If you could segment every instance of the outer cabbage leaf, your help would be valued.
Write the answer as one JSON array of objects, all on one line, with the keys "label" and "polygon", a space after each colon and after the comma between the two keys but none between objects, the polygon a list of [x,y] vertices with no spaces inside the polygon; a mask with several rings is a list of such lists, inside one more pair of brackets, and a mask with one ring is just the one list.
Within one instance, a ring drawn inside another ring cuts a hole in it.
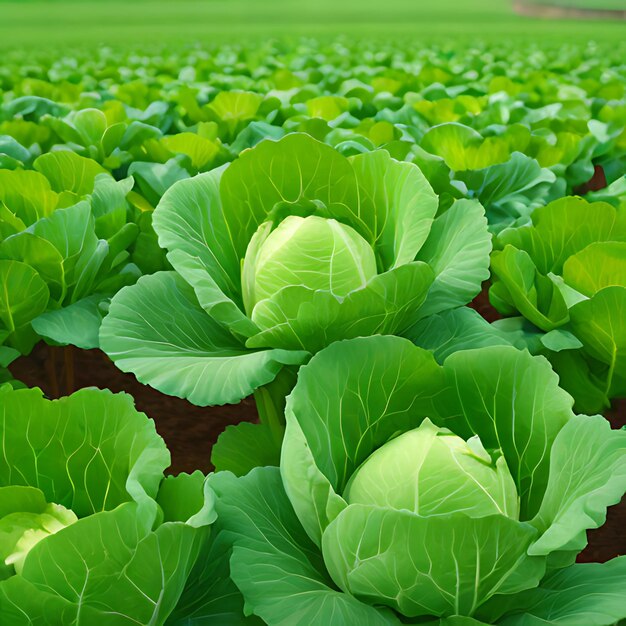
[{"label": "outer cabbage leaf", "polygon": [[577,416],[566,424],[556,437],[550,456],[550,469],[548,482],[543,500],[533,522],[543,533],[530,549],[530,554],[544,554],[564,549],[580,551],[586,544],[585,530],[601,526],[605,520],[607,507],[618,503],[626,490],[626,431],[611,430],[609,423],[602,417]]},{"label": "outer cabbage leaf", "polygon": [[[441,516],[421,517],[410,512],[355,504],[342,511],[323,533],[322,548],[326,565],[333,578],[343,590],[369,603],[383,603],[410,617],[431,616],[473,615],[480,605],[497,593],[515,593],[537,585],[545,570],[545,559],[527,556],[527,549],[537,532],[532,526],[499,515],[475,518],[459,513]],[[508,546],[503,554],[499,551],[502,545]]]},{"label": "outer cabbage leaf", "polygon": [[231,561],[231,576],[244,595],[247,609],[274,626],[286,626],[296,623],[325,623],[341,626],[347,626],[358,623],[367,626],[399,625],[399,620],[391,614],[360,602],[349,595],[336,590],[327,573],[320,552],[304,532],[283,490],[279,470],[275,468],[255,468],[246,477],[238,478],[224,471],[211,477],[210,484],[218,496],[216,504],[219,522],[234,545]]},{"label": "outer cabbage leaf", "polygon": [[92,389],[81,390],[69,397],[51,401],[45,400],[38,388],[0,392],[0,422],[4,444],[0,453],[0,485],[35,485],[44,492],[47,500],[67,507],[81,517],[114,507],[133,498],[139,500],[155,496],[163,471],[169,464],[169,454],[162,439],[156,434],[153,422],[146,420],[145,415],[136,411],[130,396]]},{"label": "outer cabbage leaf", "polygon": [[153,275],[142,277],[135,286],[122,289],[112,301],[109,312],[102,325],[100,335],[101,346],[123,371],[132,371],[139,380],[169,394],[184,397],[199,405],[233,403],[252,393],[255,389],[272,381],[284,365],[301,363],[308,357],[307,353],[277,350],[249,351],[225,328],[209,317],[199,303],[192,288],[174,272],[160,272]]},{"label": "outer cabbage leaf", "polygon": [[554,572],[544,579],[539,587],[502,600],[502,604],[497,614],[507,613],[496,622],[503,626],[545,626],[549,625],[570,626],[612,626],[626,617],[626,603],[624,603],[624,587],[626,583],[626,557],[620,557],[605,563],[578,564]]}]

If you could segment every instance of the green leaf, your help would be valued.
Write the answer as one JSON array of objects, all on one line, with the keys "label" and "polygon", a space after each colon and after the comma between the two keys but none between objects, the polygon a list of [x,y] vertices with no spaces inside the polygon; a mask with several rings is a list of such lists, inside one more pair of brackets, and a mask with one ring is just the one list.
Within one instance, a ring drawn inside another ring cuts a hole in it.
[{"label": "green leaf", "polygon": [[424,135],[420,144],[422,148],[433,154],[443,157],[447,165],[453,170],[458,171],[480,169],[496,163],[504,162],[509,157],[509,149],[506,142],[496,137],[485,139],[476,130],[458,123],[445,123],[430,128]]},{"label": "green leaf", "polygon": [[552,272],[558,275],[562,274],[564,264],[567,259],[594,242],[619,241],[626,241],[626,222],[620,221],[618,211],[612,206],[603,202],[590,203],[578,197],[565,197],[535,210],[532,215],[532,225],[505,231],[498,237],[501,248],[508,244],[528,253],[540,273],[545,275]]},{"label": "green leaf", "polygon": [[563,268],[563,278],[566,284],[589,298],[602,289],[612,286],[620,286],[626,288],[626,241],[624,242],[599,242],[591,244],[576,254],[567,259]]},{"label": "green leaf", "polygon": [[418,346],[433,351],[436,360],[441,363],[452,353],[464,350],[492,346],[515,345],[515,337],[510,333],[505,332],[490,324],[476,311],[467,307],[461,307],[430,316],[421,320],[403,335]]},{"label": "green leaf", "polygon": [[95,145],[100,142],[108,126],[106,115],[98,109],[92,108],[85,108],[70,114],[72,123],[80,135],[84,146]]},{"label": "green leaf", "polygon": [[245,617],[244,612],[244,603],[242,595],[230,577],[230,560],[232,548],[224,533],[213,531],[218,527],[214,524],[208,541],[204,542],[202,549],[190,574],[182,594],[174,611],[167,619],[167,626],[209,626],[216,623],[222,626],[261,626],[265,623],[255,616]]},{"label": "green leaf", "polygon": [[475,201],[458,200],[442,215],[435,220],[428,238],[415,259],[428,263],[435,273],[435,278],[423,307],[419,310],[419,316],[423,317],[466,304],[480,293],[482,282],[489,277],[489,255],[491,251],[491,236],[488,231],[483,207]]},{"label": "green leaf", "polygon": [[144,276],[133,286],[122,289],[112,300],[107,317],[103,321],[100,336],[101,347],[115,362],[122,371],[133,372],[138,380],[168,394],[183,397],[200,406],[235,402],[249,395],[257,388],[272,381],[284,365],[299,364],[307,357],[307,353],[278,350],[253,351],[247,349],[225,328],[212,319],[201,307],[191,287],[173,272],[159,272],[151,276]]},{"label": "green leaf", "polygon": [[413,261],[425,242],[430,230],[438,205],[438,199],[427,180],[417,166],[412,164],[393,160],[385,150],[362,154],[352,158],[350,162],[355,172],[359,189],[359,217],[375,237],[375,248],[382,261],[383,269],[389,269]]},{"label": "green leaf", "polygon": [[217,471],[229,471],[238,476],[243,476],[255,467],[270,466],[278,466],[280,462],[280,456],[282,440],[277,438],[275,433],[265,424],[256,424],[243,422],[236,425],[229,425],[219,436],[211,451],[211,462]]},{"label": "green leaf", "polygon": [[576,413],[592,414],[605,411],[611,404],[607,394],[606,366],[592,359],[582,350],[567,350],[556,353],[551,353],[549,357],[551,364],[559,376],[559,385],[573,397],[575,401],[574,408]]},{"label": "green leaf", "polygon": [[505,314],[509,312],[498,302],[504,298],[506,305],[512,306],[531,322],[543,330],[550,331],[568,322],[568,308],[563,296],[556,283],[550,278],[540,273],[528,253],[524,250],[517,249],[510,245],[506,245],[504,249],[493,253],[491,261],[491,269],[497,280],[491,288],[490,297],[493,304]]},{"label": "green leaf", "polygon": [[5,563],[5,559],[11,555],[17,542],[21,538],[24,531],[32,527],[36,516],[44,513],[47,503],[44,495],[38,488],[25,486],[6,486],[0,488],[0,580],[6,579],[13,574],[13,566]]},{"label": "green leaf", "polygon": [[189,172],[182,166],[180,157],[175,157],[164,163],[153,163],[138,161],[133,161],[129,167],[128,174],[133,177],[141,193],[152,206],[156,206],[166,190],[170,188],[175,182],[189,177]]},{"label": "green leaf", "polygon": [[[471,518],[459,513],[424,518],[407,511],[355,504],[347,507],[327,528],[322,538],[322,549],[327,567],[336,583],[346,592],[368,603],[382,603],[409,617],[432,616],[473,615],[480,606],[495,594],[511,594],[536,586],[545,572],[545,559],[527,556],[526,551],[536,533],[532,526],[499,515]],[[504,553],[498,549],[502,545],[508,546]]]},{"label": "green leaf", "polygon": [[541,344],[551,351],[556,352],[564,350],[572,350],[582,347],[582,343],[570,332],[562,329],[555,329],[540,337]]},{"label": "green leaf", "polygon": [[259,108],[263,100],[263,96],[257,93],[237,90],[227,90],[219,92],[214,99],[206,108],[215,118],[221,122],[221,126],[227,138],[232,139],[240,131],[247,121],[256,117]]},{"label": "green leaf", "polygon": [[98,174],[107,173],[96,161],[81,156],[73,152],[65,150],[46,153],[38,157],[34,162],[34,168],[46,176],[53,190],[60,193],[67,191],[74,193],[80,196],[93,192],[95,179]]},{"label": "green leaf", "polygon": [[485,208],[490,225],[498,230],[514,223],[519,217],[523,218],[531,214],[536,203],[541,202],[554,185],[556,177],[552,171],[541,167],[537,161],[519,152],[514,152],[507,162],[490,165],[483,169],[456,173],[455,178],[465,183],[472,197],[477,198]]},{"label": "green leaf", "polygon": [[91,198],[91,207],[92,213],[96,219],[96,232],[99,238],[109,239],[122,229],[126,223],[128,204],[125,197],[132,189],[134,182],[131,176],[118,182],[108,175],[99,174],[95,177],[94,188]]},{"label": "green leaf", "polygon": [[[204,280],[213,282],[222,293],[242,307],[240,278],[241,270],[241,262],[234,247],[219,197],[220,169],[175,183],[164,195],[154,213],[153,226],[159,237],[159,244],[168,250],[170,261],[189,283],[197,288],[198,297],[202,302],[200,278],[191,282],[192,276],[185,268],[193,263],[209,275]],[[212,302],[215,298],[206,297],[207,303]],[[232,311],[233,317],[237,317],[237,311]]]},{"label": "green leaf", "polygon": [[28,231],[25,231],[5,239],[0,245],[0,256],[5,259],[11,259],[27,264],[37,271],[49,288],[51,299],[57,302],[64,298],[64,259],[61,253],[51,242]]},{"label": "green leaf", "polygon": [[550,469],[548,482],[543,500],[533,523],[543,534],[530,549],[530,554],[545,554],[574,546],[580,551],[586,544],[585,530],[602,526],[606,517],[606,508],[619,502],[626,490],[626,431],[611,430],[609,422],[600,416],[577,416],[566,424],[556,437],[550,455]]},{"label": "green leaf", "polygon": [[[45,603],[41,602],[34,603],[30,597],[31,585],[50,596],[66,600],[71,606],[72,623],[77,620],[114,626],[133,622],[158,624],[163,622],[176,606],[186,580],[198,556],[205,534],[183,523],[165,523],[152,532],[157,507],[142,507],[134,503],[126,503],[109,512],[104,512],[84,518],[40,542],[32,548],[27,557],[22,575],[5,582],[0,584],[0,612],[4,613],[4,605],[15,605],[34,618],[43,619]],[[9,586],[11,580],[19,581]]]},{"label": "green leaf", "polygon": [[24,233],[15,235],[14,239],[31,234],[47,241],[55,247],[63,259],[63,281],[60,301],[69,304],[77,301],[90,294],[98,275],[104,263],[109,250],[106,242],[98,239],[95,233],[95,221],[87,202],[82,202],[74,206],[56,211],[48,218],[41,219]]},{"label": "green leaf", "polygon": [[447,427],[462,438],[467,439],[477,434],[486,449],[501,449],[518,487],[521,503],[521,519],[527,519],[535,515],[540,505],[549,477],[550,450],[558,433],[573,416],[571,397],[558,387],[558,378],[546,360],[506,346],[454,352],[445,362],[444,369],[447,385],[435,396],[436,414],[431,416],[436,423]]},{"label": "green leaf", "polygon": [[8,209],[5,205],[0,202],[0,241],[18,232],[20,232],[26,228],[25,223],[16,215]]},{"label": "green leaf", "polygon": [[511,613],[496,622],[503,626],[544,626],[548,625],[571,626],[612,626],[622,619],[626,618],[626,603],[624,603],[624,589],[626,585],[626,557],[621,556],[606,563],[577,564],[550,574],[538,588],[524,592],[511,598]]},{"label": "green leaf", "polygon": [[0,485],[15,485],[36,486],[44,492],[47,501],[60,504],[72,510],[80,517],[114,507],[133,498],[139,500],[154,496],[163,471],[169,464],[169,454],[162,439],[156,434],[154,423],[136,411],[130,396],[92,389],[81,390],[69,397],[53,401],[45,400],[38,388],[3,392],[0,413],[4,444],[0,453]]},{"label": "green leaf", "polygon": [[45,283],[36,271],[26,264],[16,261],[0,260],[0,322],[5,330],[11,333],[28,324],[45,310],[49,299],[49,290]]},{"label": "green leaf", "polygon": [[169,135],[161,139],[161,143],[167,147],[167,149],[174,153],[187,155],[190,158],[192,167],[199,172],[208,169],[212,164],[219,152],[219,144],[216,142],[191,132],[183,132],[173,135]]},{"label": "green leaf", "polygon": [[282,487],[279,470],[275,468],[256,468],[243,478],[236,478],[230,473],[219,473],[211,477],[210,484],[218,496],[216,504],[219,522],[234,545],[231,561],[231,576],[244,595],[247,609],[259,616],[266,622],[276,626],[287,626],[291,624],[330,624],[341,626],[357,624],[367,626],[399,625],[399,620],[390,614],[362,603],[349,595],[336,591],[326,572],[322,557],[315,545],[308,539],[293,511]]},{"label": "green leaf", "polygon": [[4,204],[9,211],[22,221],[27,227],[42,217],[50,215],[57,206],[58,198],[57,194],[53,191],[47,178],[38,172],[27,170],[0,170],[0,203]]},{"label": "green leaf", "polygon": [[108,299],[101,294],[94,294],[60,309],[48,311],[36,318],[32,323],[33,329],[41,336],[63,345],[73,345],[86,350],[99,347],[99,330],[104,314],[100,305]]},{"label": "green leaf", "polygon": [[626,370],[626,287],[607,287],[597,293],[591,298],[577,304],[570,310],[571,324],[572,331],[583,344],[586,353],[608,366],[608,371],[606,375],[606,393],[610,396],[615,376],[622,375]]},{"label": "green leaf", "polygon": [[243,614],[243,598],[230,578],[229,561],[232,548],[221,532],[214,533],[214,525],[208,538],[207,525],[215,521],[216,515],[214,508],[214,492],[210,489],[207,478],[199,471],[190,474],[180,474],[176,476],[168,476],[161,484],[157,500],[163,510],[165,522],[184,521],[203,535],[202,546],[194,566],[187,578],[184,588],[173,613],[168,616],[166,624],[173,626],[190,626],[211,624],[217,622],[229,626],[257,623],[256,619],[246,619]]}]

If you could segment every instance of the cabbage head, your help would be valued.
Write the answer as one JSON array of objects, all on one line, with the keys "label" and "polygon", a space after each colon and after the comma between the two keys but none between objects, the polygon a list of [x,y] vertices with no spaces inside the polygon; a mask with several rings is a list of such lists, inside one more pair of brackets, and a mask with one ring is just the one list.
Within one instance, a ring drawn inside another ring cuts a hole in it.
[{"label": "cabbage head", "polygon": [[488,277],[488,260],[491,244],[483,207],[475,200],[460,200],[438,216],[439,199],[416,164],[393,160],[385,150],[348,157],[305,134],[293,133],[277,141],[265,140],[245,151],[233,163],[173,184],[154,212],[154,228],[174,270],[144,277],[132,288],[121,290],[112,303],[101,333],[101,346],[120,368],[165,393],[185,398],[198,405],[232,404],[274,381],[283,368],[303,364],[315,353],[336,340],[376,334],[401,334],[425,316],[468,303],[479,291],[481,282]]},{"label": "cabbage head", "polygon": [[272,626],[292,624],[375,625],[425,624],[459,626],[611,625],[626,617],[626,556],[605,563],[575,564],[576,556],[587,545],[586,531],[604,523],[607,507],[618,502],[626,490],[626,431],[614,431],[602,416],[573,415],[573,399],[561,388],[547,360],[505,345],[455,352],[439,366],[431,353],[400,337],[380,336],[337,342],[317,354],[300,371],[296,386],[288,399],[280,468],[256,468],[243,478],[224,471],[208,479],[217,496],[217,512],[234,545],[230,573],[243,594],[248,608]]}]

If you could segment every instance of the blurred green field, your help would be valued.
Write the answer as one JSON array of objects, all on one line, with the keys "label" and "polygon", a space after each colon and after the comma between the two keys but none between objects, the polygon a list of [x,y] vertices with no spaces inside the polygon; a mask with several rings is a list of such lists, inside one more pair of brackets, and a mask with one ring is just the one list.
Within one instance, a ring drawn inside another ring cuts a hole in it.
[{"label": "blurred green field", "polygon": [[619,42],[626,34],[626,22],[544,21],[521,17],[513,13],[510,0],[439,0],[434,3],[423,0],[345,0],[341,2],[330,0],[267,0],[255,2],[251,0],[141,0],[101,2],[56,0],[45,2],[33,0],[24,2],[0,2],[0,47],[13,49],[81,47],[111,45],[128,47],[201,42],[224,40],[244,41],[257,37],[314,35],[318,37],[344,35],[369,37],[373,36],[405,38],[414,45],[416,39],[422,41],[515,39],[539,41],[548,45],[588,39]]}]

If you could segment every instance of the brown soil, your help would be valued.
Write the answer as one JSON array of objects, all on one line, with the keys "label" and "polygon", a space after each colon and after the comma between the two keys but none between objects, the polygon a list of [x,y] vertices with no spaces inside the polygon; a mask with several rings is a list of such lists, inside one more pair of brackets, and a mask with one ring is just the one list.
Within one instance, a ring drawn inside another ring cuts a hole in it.
[{"label": "brown soil", "polygon": [[594,165],[594,174],[588,182],[578,187],[573,190],[576,195],[583,195],[591,191],[598,191],[607,188],[607,179],[603,167],[599,165]]},{"label": "brown soil", "polygon": [[[60,397],[80,388],[91,386],[126,392],[133,396],[138,409],[154,419],[158,431],[167,443],[172,455],[171,473],[199,469],[206,472],[212,469],[210,458],[211,447],[227,425],[257,419],[256,407],[252,399],[247,399],[237,405],[201,408],[181,399],[168,396],[138,382],[133,375],[123,373],[99,350],[84,351],[71,348],[50,348],[41,342],[29,357],[22,357],[12,364],[11,369],[15,377],[30,386],[39,386],[49,398]],[[626,552],[626,498],[622,503],[609,509],[607,521],[602,528],[589,532],[589,545],[579,557],[579,562],[598,561],[603,562]],[[614,427],[618,428],[626,424],[626,401],[619,401],[608,416]],[[488,318],[498,315],[488,302],[486,288],[471,305]],[[54,368],[56,375],[50,374]]]},{"label": "brown soil", "polygon": [[590,19],[611,21],[617,19],[622,20],[626,20],[626,10],[598,9],[590,9],[574,7],[557,6],[546,4],[539,4],[531,1],[523,0],[515,0],[514,4],[514,8],[517,13],[524,16],[547,19],[579,19],[586,20]]},{"label": "brown soil", "polygon": [[491,304],[489,300],[489,289],[491,282],[488,280],[482,283],[481,291],[468,306],[475,310],[486,320],[491,323],[503,318],[500,314]]}]

